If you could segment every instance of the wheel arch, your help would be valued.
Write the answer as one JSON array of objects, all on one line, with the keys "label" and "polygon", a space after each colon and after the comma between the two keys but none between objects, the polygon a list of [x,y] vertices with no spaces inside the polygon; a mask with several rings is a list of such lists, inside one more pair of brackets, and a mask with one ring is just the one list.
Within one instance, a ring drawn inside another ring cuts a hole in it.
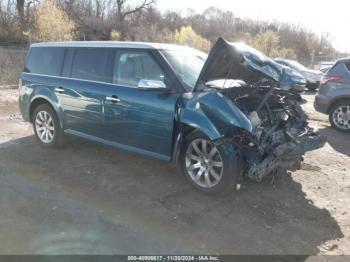
[{"label": "wheel arch", "polygon": [[189,134],[195,131],[200,130],[193,126],[186,124],[187,123],[176,122],[175,124],[177,132],[175,132],[174,140],[173,144],[173,148],[172,152],[171,161],[178,167],[179,159],[184,140]]},{"label": "wheel arch", "polygon": [[209,140],[214,141],[222,139],[231,135],[234,129],[239,128],[247,130],[247,132],[251,132],[252,128],[250,120],[234,105],[225,97],[215,92],[208,93],[203,93],[193,97],[188,101],[183,104],[184,105],[176,110],[174,130],[175,130],[174,143],[172,155],[172,159],[177,165],[181,150],[183,141],[186,136],[195,130],[200,132],[207,136]]},{"label": "wheel arch", "polygon": [[36,108],[41,105],[43,104],[47,104],[52,108],[59,120],[61,128],[63,126],[61,121],[62,119],[57,108],[53,105],[48,98],[42,96],[38,96],[31,100],[29,111],[29,119],[32,124],[33,120],[33,114]]},{"label": "wheel arch", "polygon": [[200,185],[190,178],[190,174],[186,168],[186,154],[190,144],[195,140],[199,138],[203,139],[208,141],[208,137],[200,130],[195,128],[189,127],[187,135],[184,140],[181,152],[182,154],[179,155],[178,164],[177,166],[179,170],[196,188],[203,192],[213,194],[224,194],[229,192],[240,180],[241,175],[240,160],[240,156],[235,149],[233,144],[229,143],[211,143],[211,145],[216,147],[221,157],[222,163],[221,167],[223,167],[222,171],[222,176],[219,181],[212,187],[208,188],[204,188]]},{"label": "wheel arch", "polygon": [[330,114],[331,109],[337,104],[344,101],[350,101],[350,96],[340,96],[342,97],[338,97],[332,100],[332,101],[329,105],[327,110],[327,114]]}]

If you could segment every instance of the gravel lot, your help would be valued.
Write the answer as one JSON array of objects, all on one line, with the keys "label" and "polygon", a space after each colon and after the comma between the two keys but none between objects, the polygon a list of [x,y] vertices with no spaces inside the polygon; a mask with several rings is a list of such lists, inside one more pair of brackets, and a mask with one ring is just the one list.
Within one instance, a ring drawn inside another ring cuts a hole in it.
[{"label": "gravel lot", "polygon": [[277,179],[272,183],[268,180],[260,184],[246,182],[243,189],[223,198],[208,197],[193,190],[181,175],[170,164],[83,141],[73,139],[66,148],[55,150],[41,148],[36,142],[30,125],[21,121],[17,105],[17,90],[0,90],[0,254],[112,254],[205,253],[228,254],[350,254],[350,136],[331,129],[326,116],[315,112],[312,105],[313,95],[304,95],[309,102],[304,106],[308,113],[312,125],[328,137],[328,142],[324,148],[307,154],[301,170]]}]

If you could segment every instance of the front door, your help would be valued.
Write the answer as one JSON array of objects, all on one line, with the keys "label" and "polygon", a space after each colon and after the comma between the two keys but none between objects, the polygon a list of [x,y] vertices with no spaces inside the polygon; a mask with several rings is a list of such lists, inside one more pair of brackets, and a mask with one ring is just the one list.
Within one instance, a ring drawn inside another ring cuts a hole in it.
[{"label": "front door", "polygon": [[141,79],[162,81],[170,87],[169,81],[164,71],[154,58],[148,51],[127,50],[118,50],[114,56],[113,87],[109,88],[109,92],[104,101],[104,120],[107,132],[107,139],[120,144],[132,147],[131,150],[136,151],[167,160],[170,159],[172,145],[175,109],[178,93],[167,90],[160,90],[142,89],[138,88],[138,84]]}]

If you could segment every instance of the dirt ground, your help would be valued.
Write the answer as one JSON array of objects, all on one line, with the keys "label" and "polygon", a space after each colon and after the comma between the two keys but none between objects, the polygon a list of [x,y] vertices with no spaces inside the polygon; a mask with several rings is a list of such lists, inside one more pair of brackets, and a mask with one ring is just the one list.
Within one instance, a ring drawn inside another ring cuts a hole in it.
[{"label": "dirt ground", "polygon": [[305,255],[328,254],[350,254],[350,136],[331,129],[326,116],[313,111],[313,94],[304,95],[308,102],[304,106],[309,115],[312,126],[328,137],[328,142],[324,148],[307,154],[301,170],[277,179],[272,183],[268,180],[260,184],[246,182],[242,190],[221,198],[205,196],[192,189],[182,176],[170,164],[106,147],[74,139],[65,148],[55,150],[41,148],[36,142],[30,125],[22,121],[18,111],[16,90],[0,90],[0,254],[158,254],[181,253],[242,254],[300,254]]}]

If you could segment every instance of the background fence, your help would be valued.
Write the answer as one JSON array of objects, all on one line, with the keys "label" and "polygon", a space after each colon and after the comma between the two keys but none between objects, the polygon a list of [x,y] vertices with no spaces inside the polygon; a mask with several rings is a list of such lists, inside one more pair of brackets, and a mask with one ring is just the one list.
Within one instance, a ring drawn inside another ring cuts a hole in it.
[{"label": "background fence", "polygon": [[16,88],[19,80],[20,74],[23,70],[24,63],[27,50],[27,46],[19,45],[10,45],[2,44],[0,47],[0,88]]}]

